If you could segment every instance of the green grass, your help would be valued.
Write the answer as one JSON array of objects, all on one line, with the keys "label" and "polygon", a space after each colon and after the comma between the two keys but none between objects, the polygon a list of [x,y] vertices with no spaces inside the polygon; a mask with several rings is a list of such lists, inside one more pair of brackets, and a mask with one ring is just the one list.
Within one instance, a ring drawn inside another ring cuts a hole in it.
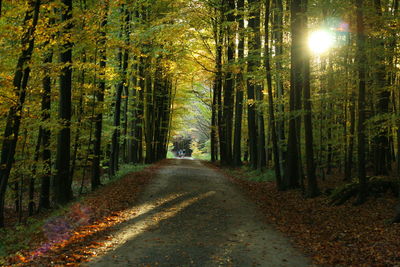
[{"label": "green grass", "polygon": [[130,164],[125,164],[120,166],[118,171],[116,173],[111,179],[107,179],[108,175],[105,178],[103,182],[103,184],[106,184],[112,181],[118,180],[122,178],[126,175],[132,172],[138,172],[142,170],[149,165],[143,164],[134,164],[136,165]]},{"label": "green grass", "polygon": [[232,169],[226,170],[227,172],[233,176],[251,181],[260,182],[266,182],[275,181],[275,174],[273,170],[266,170],[262,171],[258,170],[254,170],[248,167],[249,166],[244,166],[239,169]]},{"label": "green grass", "polygon": [[167,154],[167,159],[174,158],[175,158],[175,154],[171,151],[168,151]]},{"label": "green grass", "polygon": [[194,155],[193,153],[192,157],[196,159],[210,161],[211,159],[211,154],[209,153],[203,153]]}]

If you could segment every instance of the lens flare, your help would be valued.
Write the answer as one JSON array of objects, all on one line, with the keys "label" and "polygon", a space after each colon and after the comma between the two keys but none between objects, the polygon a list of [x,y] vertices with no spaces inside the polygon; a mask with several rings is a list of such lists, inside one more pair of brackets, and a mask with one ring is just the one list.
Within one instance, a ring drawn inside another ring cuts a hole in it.
[{"label": "lens flare", "polygon": [[308,39],[308,44],[309,48],[313,53],[318,54],[322,54],[326,52],[331,48],[332,48],[335,42],[335,40],[333,34],[325,30],[316,30],[318,31],[311,32]]}]

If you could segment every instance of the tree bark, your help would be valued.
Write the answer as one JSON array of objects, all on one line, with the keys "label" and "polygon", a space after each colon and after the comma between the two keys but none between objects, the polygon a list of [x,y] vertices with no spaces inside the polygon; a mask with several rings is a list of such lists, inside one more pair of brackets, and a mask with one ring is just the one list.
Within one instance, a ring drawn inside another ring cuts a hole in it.
[{"label": "tree bark", "polygon": [[271,131],[271,136],[273,148],[274,162],[274,166],[276,182],[278,190],[282,190],[282,179],[280,165],[280,158],[279,154],[278,141],[276,129],[275,114],[274,109],[275,111],[272,89],[272,79],[270,61],[269,38],[269,29],[270,5],[271,5],[270,0],[265,0],[266,13],[265,14],[265,45],[264,50],[265,60],[265,65],[267,81],[268,99],[268,106]]},{"label": "tree bark", "polygon": [[[47,127],[43,127],[38,131],[41,131],[43,151],[42,154],[42,159],[45,165],[45,172],[41,178],[40,198],[39,203],[39,211],[50,208],[50,196],[51,174],[51,152],[50,148],[51,134],[51,130]],[[53,49],[45,55],[44,64],[46,67],[45,71],[45,75],[42,81],[43,89],[41,104],[42,118],[42,122],[45,123],[50,120],[51,104],[51,78],[49,75],[50,72],[46,65],[47,65],[53,62]],[[54,19],[50,20],[50,25],[55,23]]]},{"label": "tree bark", "polygon": [[[55,200],[58,205],[63,205],[69,202],[72,198],[72,192],[71,188],[72,182],[70,175],[70,134],[71,112],[72,71],[72,49],[73,45],[69,39],[62,46],[62,51],[60,54],[60,61],[63,65],[60,77],[59,102],[59,112],[58,112],[60,123],[62,128],[58,134],[57,141],[57,147],[55,169],[56,169],[55,182]],[[66,23],[64,27],[64,34],[69,34],[73,26],[71,21],[72,17],[72,0],[62,0],[63,6],[61,20]]]},{"label": "tree bark", "polygon": [[30,68],[28,64],[32,56],[35,40],[35,33],[38,20],[41,2],[40,0],[28,1],[29,7],[25,15],[23,26],[26,30],[22,37],[21,42],[22,49],[21,54],[17,62],[16,70],[14,76],[13,84],[18,103],[10,107],[7,117],[1,152],[0,165],[0,228],[4,226],[5,195],[9,177],[14,161],[15,152],[18,139],[23,108],[26,96],[26,91],[30,73]]},{"label": "tree bark", "polygon": [[[381,0],[374,0],[374,4],[376,19],[373,24],[377,32],[381,32],[381,35],[373,39],[374,47],[374,78],[376,90],[378,93],[378,102],[376,106],[377,112],[377,116],[386,116],[389,111],[389,106],[390,92],[387,88],[386,78],[385,47],[385,42],[382,36],[384,34],[382,31],[385,27],[383,20],[383,15],[382,11]],[[374,139],[374,145],[375,149],[374,158],[375,175],[384,175],[388,174],[388,162],[390,162],[388,158],[389,150],[389,141],[388,134],[389,130],[387,126],[385,126],[386,118],[379,120],[378,132]]]},{"label": "tree bark", "polygon": [[[284,91],[282,77],[283,65],[282,67],[283,47],[283,5],[282,0],[274,0],[274,18],[273,23],[274,27],[273,31],[276,57],[275,60],[276,75],[275,79],[277,99],[282,99]],[[278,144],[280,164],[281,173],[283,172],[285,164],[286,155],[284,150],[281,144],[285,143],[285,121],[282,119],[278,121],[277,120],[276,124],[278,139]],[[279,113],[284,114],[284,104],[279,104],[278,109]]]},{"label": "tree bark", "polygon": [[106,81],[105,72],[107,61],[107,44],[106,29],[108,21],[109,0],[104,0],[104,11],[101,22],[99,46],[100,68],[99,88],[98,88],[96,96],[98,105],[99,105],[101,110],[96,114],[95,121],[95,131],[94,135],[93,158],[92,168],[91,183],[91,189],[94,190],[101,185],[100,174],[100,163],[102,156],[102,152],[101,148],[102,142],[103,116],[103,111],[104,97],[106,86]]},{"label": "tree bark", "polygon": [[364,17],[364,13],[363,11],[364,7],[363,0],[355,0],[356,8],[357,33],[356,42],[357,46],[356,57],[356,61],[358,72],[358,118],[357,136],[358,140],[358,152],[357,150],[358,158],[358,177],[360,185],[360,190],[357,202],[359,204],[365,202],[367,193],[366,168],[365,167],[366,162],[365,159],[365,125],[364,127],[365,119],[365,107],[366,75],[366,71],[365,60],[366,56],[365,49]]},{"label": "tree bark", "polygon": [[[236,88],[235,111],[234,133],[233,144],[233,162],[234,166],[239,166],[242,164],[241,157],[241,147],[242,131],[243,109],[243,101],[244,97],[245,83],[243,73],[243,66],[241,71],[236,77]],[[244,43],[245,39],[244,34],[244,0],[238,0],[237,4],[237,8],[241,15],[237,16],[239,21],[238,32],[239,37],[238,52],[238,61],[241,66],[244,58]]]},{"label": "tree bark", "polygon": [[[220,161],[224,165],[233,165],[232,148],[233,117],[234,93],[235,88],[234,84],[235,74],[231,71],[231,67],[228,67],[228,73],[224,76],[226,77],[224,89],[223,116],[223,120],[224,140],[220,140],[224,148],[224,159]],[[228,44],[227,53],[227,61],[228,65],[234,63],[235,57],[235,33],[234,28],[235,18],[234,14],[235,10],[235,0],[228,0],[228,4],[227,7],[228,11],[227,18],[228,25],[227,26],[227,40]]]},{"label": "tree bark", "polygon": [[315,172],[315,168],[313,144],[312,112],[311,102],[310,83],[310,62],[309,53],[307,45],[308,35],[308,31],[307,27],[308,21],[306,13],[307,11],[307,0],[303,0],[302,6],[303,10],[303,66],[303,73],[302,77],[303,81],[303,102],[304,116],[305,138],[306,165],[307,175],[307,195],[310,197],[315,197],[319,195],[319,191]]},{"label": "tree bark", "polygon": [[283,184],[285,190],[299,187],[299,183],[301,179],[300,152],[299,140],[300,130],[299,115],[297,114],[300,110],[299,101],[302,90],[302,51],[302,19],[301,0],[291,0],[291,32],[292,36],[291,55],[291,68],[290,91],[289,107],[291,114],[289,121],[289,127],[287,151],[287,158]]},{"label": "tree bark", "polygon": [[[247,58],[248,71],[253,76],[247,80],[247,97],[248,105],[247,103],[248,113],[248,133],[249,147],[250,165],[253,169],[257,168],[258,159],[257,138],[257,126],[256,122],[255,99],[255,80],[254,75],[257,68],[258,67],[255,58],[260,56],[255,50],[257,46],[254,44],[260,41],[253,36],[253,38],[249,38],[249,42],[248,47],[249,51],[249,55]],[[249,28],[254,34],[254,35],[259,36],[255,31],[259,31],[259,23],[258,26],[256,18],[259,15],[254,6],[259,2],[255,0],[249,0],[248,4],[251,11],[250,13],[250,17],[248,21]]]}]

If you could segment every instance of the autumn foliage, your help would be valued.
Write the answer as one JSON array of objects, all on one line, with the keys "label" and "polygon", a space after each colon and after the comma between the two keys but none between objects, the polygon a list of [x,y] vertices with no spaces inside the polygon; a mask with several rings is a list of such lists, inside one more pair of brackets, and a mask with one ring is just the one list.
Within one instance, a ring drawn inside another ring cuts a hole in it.
[{"label": "autumn foliage", "polygon": [[33,250],[20,251],[8,258],[8,264],[16,266],[77,266],[86,261],[91,257],[95,256],[93,249],[103,246],[108,237],[111,227],[125,220],[124,211],[136,201],[145,187],[149,182],[161,164],[149,166],[143,171],[131,173],[121,179],[99,189],[89,195],[82,200],[73,204],[62,214],[58,216],[49,218],[44,223],[40,233],[32,245]]},{"label": "autumn foliage", "polygon": [[[273,223],[277,229],[292,237],[297,247],[310,256],[315,264],[326,266],[396,266],[400,261],[400,225],[387,223],[394,217],[393,210],[397,200],[390,194],[377,198],[370,198],[364,205],[354,206],[351,201],[339,206],[333,206],[329,204],[330,200],[325,194],[313,199],[305,198],[300,190],[281,192],[277,190],[274,182],[257,182],[239,178],[244,176],[244,172],[239,172],[229,178],[238,186],[256,203],[261,210],[267,223]],[[327,188],[335,184],[343,183],[339,177],[331,176],[326,181],[322,181],[321,188]]]}]

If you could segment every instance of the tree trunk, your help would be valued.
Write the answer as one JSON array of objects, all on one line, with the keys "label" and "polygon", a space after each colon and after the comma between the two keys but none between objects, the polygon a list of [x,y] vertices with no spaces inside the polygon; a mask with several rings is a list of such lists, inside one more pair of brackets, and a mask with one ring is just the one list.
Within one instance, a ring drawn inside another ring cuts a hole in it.
[{"label": "tree trunk", "polygon": [[40,0],[28,1],[29,7],[25,15],[23,26],[26,30],[22,37],[21,43],[22,47],[21,55],[18,60],[14,77],[13,84],[16,96],[17,96],[17,104],[10,107],[9,112],[8,112],[2,146],[0,162],[0,228],[4,226],[5,195],[8,181],[14,160],[15,152],[18,139],[20,126],[26,95],[26,91],[30,73],[30,68],[28,63],[31,59],[34,46],[36,25],[38,21],[41,2]]},{"label": "tree trunk", "polygon": [[[59,133],[58,132],[56,159],[55,167],[56,171],[55,182],[55,200],[58,205],[63,205],[69,202],[72,197],[72,192],[71,188],[72,182],[70,175],[70,134],[71,112],[72,71],[72,49],[73,45],[68,39],[62,46],[62,51],[60,55],[60,61],[63,65],[61,72],[60,79],[59,102],[59,117],[61,125],[61,129]],[[62,10],[62,21],[66,23],[64,27],[64,34],[69,33],[73,26],[71,21],[72,17],[72,0],[62,0],[64,7]]]},{"label": "tree trunk", "polygon": [[216,26],[217,27],[216,44],[216,73],[215,78],[217,101],[216,99],[217,112],[218,138],[220,161],[225,163],[225,148],[224,150],[225,142],[225,135],[224,137],[225,132],[223,127],[224,123],[222,99],[223,81],[222,63],[223,43],[223,29],[222,29],[224,21],[225,21],[223,0],[219,10],[220,15],[219,22]]},{"label": "tree trunk", "polygon": [[[242,136],[243,104],[245,84],[243,73],[244,68],[240,68],[243,70],[236,76],[236,92],[235,109],[235,113],[233,149],[233,162],[234,166],[239,166],[242,164],[241,157],[241,142]],[[239,38],[238,51],[238,57],[239,65],[244,58],[244,43],[245,39],[244,34],[244,15],[240,15],[238,18],[239,22],[238,31]],[[244,0],[238,0],[237,5],[238,12],[243,14],[244,10]]]},{"label": "tree trunk", "polygon": [[[42,159],[45,165],[45,173],[41,178],[41,184],[39,206],[39,211],[50,208],[50,201],[51,167],[51,152],[50,148],[51,134],[50,128],[42,126],[41,129],[43,150],[42,155]],[[46,68],[45,71],[45,75],[42,81],[43,87],[42,99],[41,101],[42,121],[43,123],[47,123],[50,119],[51,105],[51,78],[48,74],[51,72]],[[44,64],[45,65],[52,63],[53,59],[53,51],[50,51],[45,55]],[[54,24],[54,19],[50,24]]]},{"label": "tree trunk", "polygon": [[217,110],[217,90],[216,79],[214,79],[214,83],[212,93],[212,107],[211,124],[210,143],[211,149],[210,147],[211,153],[211,161],[214,162],[217,160]]},{"label": "tree trunk", "polygon": [[290,91],[289,107],[291,114],[289,121],[289,132],[288,137],[286,170],[284,176],[283,185],[285,189],[297,188],[301,179],[300,152],[299,138],[300,132],[300,128],[299,117],[296,113],[300,110],[299,101],[302,90],[302,52],[302,24],[301,0],[292,0],[291,5],[291,32],[292,36],[291,55],[291,68]]},{"label": "tree trunk", "polygon": [[357,202],[359,204],[365,202],[367,193],[366,171],[365,164],[366,164],[365,157],[365,125],[364,127],[365,119],[365,106],[366,74],[366,69],[365,60],[366,56],[365,49],[364,18],[363,6],[363,0],[355,0],[356,8],[357,34],[356,40],[357,48],[356,61],[358,72],[358,77],[359,81],[358,88],[359,92],[358,105],[358,126],[357,130],[358,146],[358,177],[360,185],[360,190]]},{"label": "tree trunk", "polygon": [[[224,149],[224,160],[220,162],[224,165],[233,165],[232,148],[232,141],[233,121],[234,89],[235,91],[234,85],[235,73],[228,68],[228,72],[225,77],[224,95],[223,110],[223,120],[224,140],[222,140]],[[226,31],[228,44],[227,53],[227,63],[230,64],[234,63],[235,57],[235,33],[234,28],[235,18],[234,14],[235,8],[235,0],[228,0],[228,7],[227,22],[228,20],[227,33]]]},{"label": "tree trunk", "polygon": [[[262,170],[266,168],[266,144],[265,127],[263,109],[262,107],[264,99],[263,94],[263,88],[260,81],[258,77],[254,77],[254,86],[257,110],[256,111],[256,123],[257,131],[256,135],[257,141],[257,169]],[[261,59],[261,41],[260,34],[261,36],[260,27],[260,8],[255,8],[253,7],[251,16],[254,16],[253,23],[249,23],[254,33],[253,38],[250,43],[252,44],[250,49],[254,50],[252,59],[255,65],[252,68],[253,74],[255,76],[259,66],[262,64]],[[260,4],[256,7],[261,7],[261,2]]]},{"label": "tree trunk", "polygon": [[[383,33],[384,26],[381,2],[381,0],[374,0],[375,11],[377,19],[374,22],[375,30],[382,33],[373,40],[374,44],[374,80],[378,94],[378,102],[376,106],[377,110],[377,116],[382,116],[386,117],[389,111],[389,106],[390,92],[387,88],[386,78],[385,47],[385,42],[383,38],[384,31]],[[388,171],[387,167],[389,159],[388,158],[389,145],[388,134],[389,130],[384,120],[379,121],[378,133],[374,139],[374,145],[375,149],[374,158],[375,175],[387,175]]]},{"label": "tree trunk", "polygon": [[277,187],[280,191],[282,188],[282,179],[280,167],[280,158],[279,154],[278,141],[276,129],[275,114],[274,109],[275,111],[272,89],[272,79],[270,62],[269,37],[269,29],[268,24],[269,26],[270,4],[270,0],[265,0],[266,13],[265,16],[265,45],[264,49],[265,61],[265,65],[267,81],[268,99],[268,105],[270,124],[271,129],[270,129],[273,148],[274,161],[274,165],[275,175]]},{"label": "tree trunk", "polygon": [[42,138],[42,127],[39,127],[39,131],[36,143],[34,154],[34,162],[35,162],[32,170],[31,177],[29,183],[29,195],[28,212],[28,216],[30,216],[34,215],[35,211],[35,207],[36,205],[34,200],[35,192],[35,181],[36,169],[36,165],[38,162],[40,155],[40,150]]},{"label": "tree trunk", "polygon": [[[283,87],[282,74],[283,68],[282,64],[283,48],[283,5],[282,0],[274,0],[275,7],[274,12],[274,40],[276,57],[275,60],[276,76],[275,81],[277,98],[282,100],[283,94]],[[283,172],[286,158],[284,149],[279,145],[285,143],[285,121],[282,119],[278,121],[277,120],[276,124],[278,139],[278,144],[279,154],[281,174]],[[284,104],[278,104],[278,110],[282,115],[284,112]]]},{"label": "tree trunk", "polygon": [[[257,138],[257,126],[256,122],[255,101],[255,80],[254,76],[256,71],[258,67],[255,58],[259,57],[258,51],[255,51],[257,44],[260,40],[253,36],[253,38],[249,38],[248,51],[249,49],[249,55],[247,59],[248,71],[251,75],[251,78],[247,80],[247,84],[248,118],[248,133],[249,147],[250,165],[253,169],[257,168],[258,159]],[[258,19],[256,19],[259,15],[255,9],[255,5],[259,2],[255,0],[249,0],[248,3],[249,7],[252,11],[249,18],[248,22],[249,28],[255,34],[253,35],[259,36],[258,30],[259,32],[259,23],[257,24]]]},{"label": "tree trunk", "polygon": [[308,21],[306,13],[307,11],[307,0],[303,0],[303,33],[303,73],[302,77],[303,79],[303,102],[304,116],[305,138],[306,165],[307,175],[307,195],[310,197],[316,197],[319,193],[315,171],[314,153],[313,146],[312,110],[311,104],[310,83],[310,62],[309,53],[306,41],[308,36],[308,31],[307,27]]},{"label": "tree trunk", "polygon": [[99,86],[96,97],[101,110],[96,114],[95,119],[95,131],[94,135],[93,158],[92,168],[91,185],[91,189],[94,190],[101,184],[100,175],[100,163],[102,156],[102,152],[101,148],[102,142],[103,116],[104,95],[106,87],[106,82],[105,71],[107,60],[107,44],[106,29],[108,21],[109,0],[104,0],[104,11],[101,23],[99,44],[100,70]]}]

